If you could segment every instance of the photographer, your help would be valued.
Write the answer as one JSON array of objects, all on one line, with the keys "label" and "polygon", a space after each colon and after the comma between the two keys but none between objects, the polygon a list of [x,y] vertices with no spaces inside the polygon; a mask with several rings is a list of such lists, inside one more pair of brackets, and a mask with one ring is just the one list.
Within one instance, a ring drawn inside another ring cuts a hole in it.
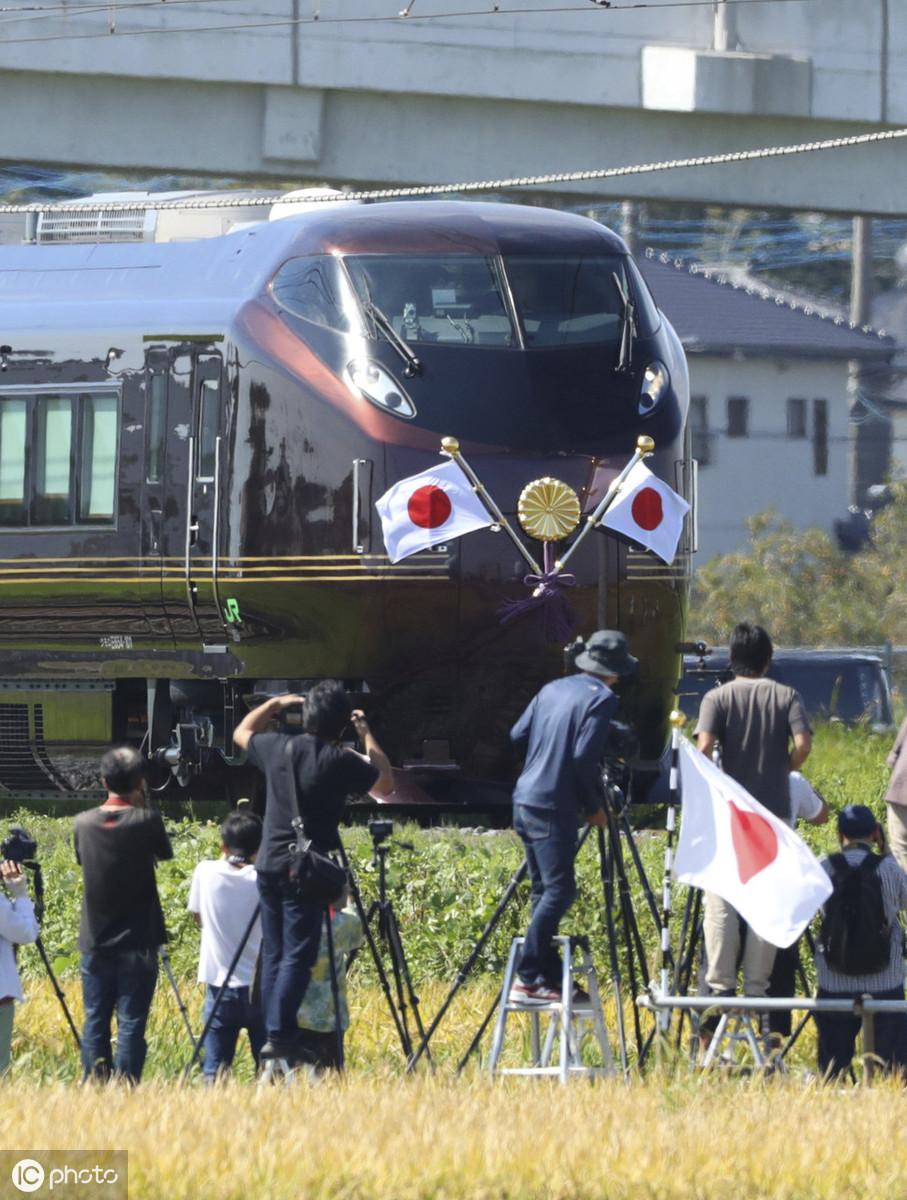
[{"label": "photographer", "polygon": [[[294,840],[294,790],[306,836],[321,853],[333,850],[339,846],[338,827],[348,794],[375,791],[384,796],[394,790],[391,766],[360,711],[353,712],[342,684],[328,679],[315,685],[306,697],[291,694],[275,697],[249,712],[234,732],[234,745],[247,750],[249,759],[266,776],[266,804],[261,848],[256,862],[263,937],[261,987],[267,1039],[261,1058],[283,1058],[292,1064],[298,1059],[297,1014],[317,958],[322,929],[323,905],[301,900],[290,885],[290,845]],[[271,721],[289,708],[303,704],[303,734],[266,731]],[[351,722],[364,747],[364,755],[344,747],[339,743]]]},{"label": "photographer", "polygon": [[[108,1079],[112,1071],[135,1084],[140,1079],[146,1055],[145,1028],[158,974],[158,949],[167,939],[155,876],[155,862],[174,857],[160,812],[147,808],[144,787],[144,762],[138,751],[128,745],[110,749],[101,759],[100,772],[108,795],[103,805],[76,816],[74,832],[75,855],[83,870],[84,887],[79,940],[85,1019],[82,1041],[84,1078]],[[117,1016],[117,1057],[112,1061],[110,1030],[114,1010]]]},{"label": "photographer", "polygon": [[[579,821],[602,827],[606,824],[602,771],[610,725],[618,703],[612,688],[620,677],[634,674],[638,661],[629,654],[624,634],[604,629],[593,634],[574,660],[580,673],[552,681],[540,690],[511,731],[511,742],[526,750],[525,764],[514,791],[514,829],[523,841],[532,889],[532,915],[510,1001],[523,1004],[545,1004],[562,1000],[561,962],[552,942],[560,922],[576,897],[574,865]],[[579,1003],[587,997],[576,987],[575,998]]]},{"label": "photographer", "polygon": [[0,879],[9,896],[0,895],[0,1079],[9,1068],[15,1002],[23,998],[14,952],[14,945],[34,942],[40,934],[32,903],[27,894],[27,880],[21,865],[12,861],[2,861],[0,865]]}]

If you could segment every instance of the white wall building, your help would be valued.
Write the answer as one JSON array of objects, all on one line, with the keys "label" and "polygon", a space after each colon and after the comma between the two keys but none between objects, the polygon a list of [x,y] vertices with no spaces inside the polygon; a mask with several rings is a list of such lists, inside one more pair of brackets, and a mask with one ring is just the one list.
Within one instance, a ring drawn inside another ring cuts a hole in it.
[{"label": "white wall building", "polygon": [[644,258],[640,264],[658,303],[675,326],[687,352],[690,370],[693,453],[699,462],[699,565],[718,553],[739,549],[746,539],[746,518],[771,507],[801,527],[816,526],[832,533],[834,520],[846,517],[848,501],[848,455],[851,435],[848,412],[848,363],[852,360],[883,371],[897,348],[892,339],[879,332],[852,328],[844,317],[815,309],[766,287],[737,285],[708,271],[661,256]]}]

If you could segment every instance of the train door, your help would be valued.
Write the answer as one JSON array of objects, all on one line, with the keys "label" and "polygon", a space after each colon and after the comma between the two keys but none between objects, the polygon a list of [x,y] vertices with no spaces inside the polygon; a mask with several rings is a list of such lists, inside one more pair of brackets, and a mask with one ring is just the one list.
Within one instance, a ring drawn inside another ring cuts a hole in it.
[{"label": "train door", "polygon": [[[223,361],[220,354],[181,346],[167,352],[167,383],[158,492],[149,489],[148,519],[151,532],[159,528],[158,546],[161,559],[164,607],[176,642],[207,646],[225,643],[225,624],[221,613],[218,590],[218,546],[220,535]],[[152,388],[158,372],[153,370],[149,373]]]}]

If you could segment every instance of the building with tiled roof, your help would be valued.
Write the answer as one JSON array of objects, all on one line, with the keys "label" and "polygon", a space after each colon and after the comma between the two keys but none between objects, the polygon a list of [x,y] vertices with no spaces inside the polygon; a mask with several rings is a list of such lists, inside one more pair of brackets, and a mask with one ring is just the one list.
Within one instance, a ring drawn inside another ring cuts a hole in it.
[{"label": "building with tiled roof", "polygon": [[817,526],[832,533],[834,520],[846,517],[849,493],[848,456],[852,431],[849,418],[848,365],[853,360],[880,378],[879,392],[898,344],[882,330],[853,326],[841,312],[724,272],[649,253],[639,263],[658,304],[677,330],[688,356],[691,393],[690,424],[694,457],[699,461],[699,562],[745,545],[747,518],[771,507],[800,526]]}]

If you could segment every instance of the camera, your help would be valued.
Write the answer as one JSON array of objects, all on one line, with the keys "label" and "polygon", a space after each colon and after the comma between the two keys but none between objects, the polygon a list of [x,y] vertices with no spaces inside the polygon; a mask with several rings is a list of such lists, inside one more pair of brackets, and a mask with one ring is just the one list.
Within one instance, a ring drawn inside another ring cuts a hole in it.
[{"label": "camera", "polygon": [[37,843],[22,826],[15,825],[10,827],[9,837],[0,844],[0,857],[10,862],[22,864],[35,859],[37,854]]},{"label": "camera", "polygon": [[383,842],[391,836],[393,832],[393,821],[388,819],[381,820],[372,820],[368,822],[368,830],[375,844],[377,845]]},{"label": "camera", "polygon": [[609,759],[613,759],[625,761],[636,758],[639,752],[640,739],[636,730],[633,726],[612,719],[609,727],[605,757]]}]

